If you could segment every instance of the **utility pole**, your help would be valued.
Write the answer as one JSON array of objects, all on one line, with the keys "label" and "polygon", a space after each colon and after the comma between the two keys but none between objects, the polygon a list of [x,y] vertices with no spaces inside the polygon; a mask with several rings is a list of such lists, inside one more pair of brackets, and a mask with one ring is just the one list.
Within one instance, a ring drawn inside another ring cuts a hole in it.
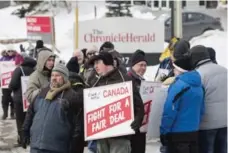
[{"label": "utility pole", "polygon": [[171,36],[174,37],[182,38],[182,32],[183,34],[182,27],[183,27],[182,24],[182,1],[178,0],[173,0],[171,4],[172,4],[171,9],[171,15],[172,21],[171,19],[172,23],[171,21],[172,27],[171,25],[172,29],[171,32]]}]

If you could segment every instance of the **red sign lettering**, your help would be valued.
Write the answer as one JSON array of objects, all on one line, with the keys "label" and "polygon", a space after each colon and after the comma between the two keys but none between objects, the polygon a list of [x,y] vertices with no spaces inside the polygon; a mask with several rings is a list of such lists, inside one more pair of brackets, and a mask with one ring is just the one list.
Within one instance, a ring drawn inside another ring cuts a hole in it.
[{"label": "red sign lettering", "polygon": [[86,115],[87,123],[87,136],[91,136],[95,134],[103,131],[108,129],[125,122],[131,119],[132,118],[131,113],[131,109],[130,96],[124,98],[107,105],[100,108],[87,113]]},{"label": "red sign lettering", "polygon": [[152,100],[149,101],[144,103],[144,118],[142,124],[142,125],[146,125],[148,123],[149,119],[150,110],[151,106]]},{"label": "red sign lettering", "polygon": [[84,37],[84,42],[89,43],[98,43],[108,41],[114,42],[133,43],[142,43],[155,42],[155,33],[149,33],[140,35],[131,33],[121,33],[113,34],[113,33],[109,35],[100,35],[89,33],[91,34],[85,34]]},{"label": "red sign lettering", "polygon": [[28,17],[26,18],[27,26],[27,32],[35,32],[46,33],[50,33],[52,29],[51,21],[51,17]]},{"label": "red sign lettering", "polygon": [[2,77],[1,75],[2,79],[1,77],[2,83],[1,81],[2,86],[4,86],[9,85],[9,84],[11,80],[12,74],[14,72],[5,72],[7,73],[2,73]]}]

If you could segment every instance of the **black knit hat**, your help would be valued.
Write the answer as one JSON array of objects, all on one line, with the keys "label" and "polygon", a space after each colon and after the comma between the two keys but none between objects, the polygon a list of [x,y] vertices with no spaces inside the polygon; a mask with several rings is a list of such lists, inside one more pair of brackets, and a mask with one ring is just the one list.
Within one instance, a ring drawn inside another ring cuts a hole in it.
[{"label": "black knit hat", "polygon": [[190,45],[188,41],[181,39],[174,45],[174,49],[173,56],[176,60],[182,58],[184,56],[188,55],[189,53]]},{"label": "black knit hat", "polygon": [[210,56],[208,51],[206,47],[201,45],[196,45],[198,46],[195,46],[190,49],[191,61],[191,62],[194,67],[196,67],[199,62],[207,59],[210,60]]},{"label": "black knit hat", "polygon": [[207,47],[207,49],[209,53],[210,58],[212,61],[213,62],[217,64],[216,57],[216,53],[214,49],[210,47]]},{"label": "black knit hat", "polygon": [[68,62],[66,66],[70,72],[80,73],[79,72],[79,66],[77,57],[72,57]]},{"label": "black knit hat", "polygon": [[147,62],[145,55],[145,52],[141,50],[137,49],[139,50],[136,50],[133,54],[131,58],[131,67],[140,62],[143,61]]},{"label": "black knit hat", "polygon": [[110,49],[110,50],[114,49],[114,47],[113,43],[112,43],[108,41],[107,41],[105,42],[104,42],[101,46],[99,50],[100,52],[105,50],[103,49],[105,48]]},{"label": "black knit hat", "polygon": [[99,54],[95,55],[89,60],[89,64],[94,65],[94,62],[98,60],[102,60],[105,65],[114,65],[114,60],[111,54],[107,52],[100,52]]},{"label": "black knit hat", "polygon": [[189,56],[185,56],[181,58],[176,60],[173,64],[174,68],[181,72],[185,72],[193,70],[191,63],[190,57]]}]

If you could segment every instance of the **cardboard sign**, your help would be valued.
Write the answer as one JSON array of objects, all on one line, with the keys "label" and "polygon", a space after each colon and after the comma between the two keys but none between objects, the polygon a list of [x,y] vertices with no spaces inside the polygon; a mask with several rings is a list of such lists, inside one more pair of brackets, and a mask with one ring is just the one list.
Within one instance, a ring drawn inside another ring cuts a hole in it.
[{"label": "cardboard sign", "polygon": [[21,79],[22,94],[23,106],[23,111],[26,112],[27,112],[28,106],[29,108],[29,103],[25,95],[25,91],[26,92],[29,81],[29,76],[22,76]]},{"label": "cardboard sign", "polygon": [[44,43],[49,44],[53,44],[55,42],[54,33],[54,21],[53,17],[49,16],[27,16],[26,18],[27,32],[27,36],[32,42],[36,42],[38,40],[43,40]]},{"label": "cardboard sign", "polygon": [[151,107],[150,117],[149,118],[148,129],[147,136],[148,140],[155,139],[160,137],[160,130],[161,120],[163,112],[163,110],[166,99],[168,92],[168,87],[160,86],[162,87],[155,88],[154,93],[153,100],[152,98],[153,103],[153,107]]},{"label": "cardboard sign", "polygon": [[84,91],[84,105],[85,137],[86,141],[90,140],[94,140],[103,138],[107,138],[127,135],[136,133],[131,128],[130,124],[133,122],[134,118],[133,100],[132,85],[132,81],[127,82],[98,87],[86,89]]},{"label": "cardboard sign", "polygon": [[8,88],[8,86],[11,80],[14,69],[16,68],[15,63],[14,61],[2,61],[1,63],[0,61],[1,76],[1,88]]},{"label": "cardboard sign", "polygon": [[141,132],[147,132],[148,127],[149,117],[151,110],[152,105],[153,107],[153,97],[155,96],[154,93],[154,89],[161,86],[161,83],[145,81],[142,81],[141,83],[140,90],[140,94],[144,104],[144,117],[142,125],[140,129]]}]

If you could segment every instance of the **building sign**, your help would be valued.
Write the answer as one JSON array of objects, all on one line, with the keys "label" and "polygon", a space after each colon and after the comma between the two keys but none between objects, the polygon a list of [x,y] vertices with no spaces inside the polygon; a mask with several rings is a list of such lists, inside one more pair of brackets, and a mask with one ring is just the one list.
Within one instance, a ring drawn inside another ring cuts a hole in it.
[{"label": "building sign", "polygon": [[50,16],[27,16],[26,19],[27,31],[27,35],[28,39],[32,41],[32,42],[36,42],[38,40],[42,40],[47,44],[53,44],[55,42],[54,33],[54,18]]}]

